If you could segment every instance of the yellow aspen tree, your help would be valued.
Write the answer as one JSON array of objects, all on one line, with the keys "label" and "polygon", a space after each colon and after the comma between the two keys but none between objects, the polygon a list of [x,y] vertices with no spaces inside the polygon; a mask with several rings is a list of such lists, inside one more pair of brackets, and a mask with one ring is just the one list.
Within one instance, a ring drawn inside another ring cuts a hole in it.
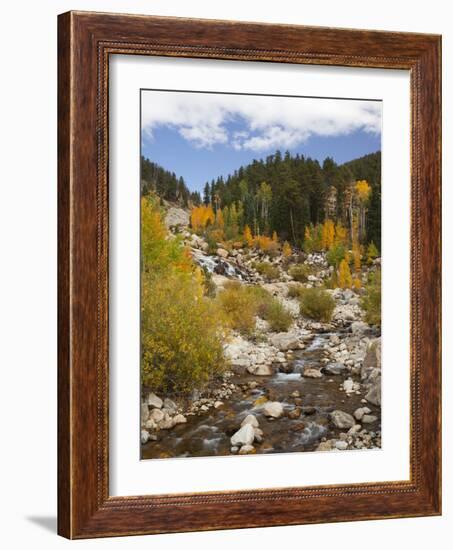
[{"label": "yellow aspen tree", "polygon": [[288,241],[285,241],[283,245],[282,252],[283,256],[286,258],[290,257],[292,253],[292,249],[291,246]]},{"label": "yellow aspen tree", "polygon": [[355,189],[358,197],[361,202],[365,202],[368,198],[371,192],[371,187],[367,181],[365,180],[359,180],[356,182]]},{"label": "yellow aspen tree", "polygon": [[345,245],[347,242],[347,229],[343,226],[341,222],[338,222],[335,227],[335,244],[338,245]]},{"label": "yellow aspen tree", "polygon": [[248,246],[251,247],[253,246],[253,242],[254,242],[253,236],[249,226],[247,224],[244,229],[244,238],[247,243]]},{"label": "yellow aspen tree", "polygon": [[276,232],[274,229],[272,236],[272,241],[275,243],[279,242],[278,241],[278,237]]},{"label": "yellow aspen tree", "polygon": [[343,288],[350,288],[352,285],[352,277],[350,269],[348,264],[344,258],[340,263],[339,270],[339,278],[338,282],[340,287]]},{"label": "yellow aspen tree", "polygon": [[335,236],[335,227],[333,221],[328,218],[324,223],[322,227],[321,234],[321,242],[322,248],[326,250],[330,250],[334,244]]},{"label": "yellow aspen tree", "polygon": [[354,269],[356,273],[360,272],[361,266],[361,254],[359,245],[356,241],[353,245],[353,249],[352,251],[353,257]]},{"label": "yellow aspen tree", "polygon": [[358,290],[362,287],[360,279],[356,277],[356,278],[353,279],[353,285],[354,289]]}]

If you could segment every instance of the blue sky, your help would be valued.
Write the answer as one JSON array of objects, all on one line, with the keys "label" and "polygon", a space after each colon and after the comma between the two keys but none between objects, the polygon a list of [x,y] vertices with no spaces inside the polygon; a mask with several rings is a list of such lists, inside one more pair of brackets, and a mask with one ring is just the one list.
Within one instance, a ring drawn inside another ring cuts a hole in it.
[{"label": "blue sky", "polygon": [[154,162],[184,178],[189,189],[201,191],[205,183],[221,175],[225,176],[241,166],[274,153],[278,149],[303,154],[322,161],[328,156],[341,163],[381,149],[381,103],[361,100],[347,100],[295,97],[285,97],[157,91],[142,91],[142,154]]}]

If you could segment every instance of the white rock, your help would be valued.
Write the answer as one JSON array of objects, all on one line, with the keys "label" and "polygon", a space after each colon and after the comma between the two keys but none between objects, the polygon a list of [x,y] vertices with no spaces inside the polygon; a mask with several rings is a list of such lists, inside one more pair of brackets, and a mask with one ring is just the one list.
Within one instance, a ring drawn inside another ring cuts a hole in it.
[{"label": "white rock", "polygon": [[279,402],[268,402],[264,405],[264,409],[263,411],[266,417],[280,418],[283,414],[283,407],[281,403]]},{"label": "white rock", "polygon": [[323,376],[322,372],[319,369],[315,368],[305,368],[303,372],[303,376],[309,378],[316,378],[314,379],[322,378]]},{"label": "white rock", "polygon": [[255,436],[254,429],[251,424],[245,424],[230,438],[231,446],[250,445],[253,443]]},{"label": "white rock", "polygon": [[281,351],[286,351],[294,349],[298,349],[299,343],[299,339],[297,335],[293,333],[277,333],[270,338],[271,342],[275,347]]},{"label": "white rock", "polygon": [[258,364],[260,365],[251,365],[247,367],[247,371],[251,374],[259,376],[271,376],[273,373],[273,369],[268,365],[262,364]]},{"label": "white rock", "polygon": [[348,447],[348,445],[346,441],[338,440],[335,442],[335,446],[337,450],[346,450]]},{"label": "white rock", "polygon": [[378,417],[373,415],[366,414],[362,417],[361,422],[367,424],[376,422],[378,419]]},{"label": "white rock", "polygon": [[255,428],[257,428],[259,427],[259,423],[255,415],[249,414],[244,419],[241,424],[241,428],[242,427],[245,425],[250,425]]},{"label": "white rock", "polygon": [[145,423],[145,428],[148,430],[153,430],[157,429],[157,424],[154,420],[150,419],[148,419]]},{"label": "white rock", "polygon": [[151,392],[148,396],[148,405],[154,408],[160,409],[161,407],[162,409],[163,401],[157,395]]},{"label": "white rock", "polygon": [[146,444],[148,442],[149,438],[149,432],[146,430],[141,430],[141,442],[142,444]]},{"label": "white rock", "polygon": [[217,255],[223,258],[227,258],[229,254],[228,251],[222,248],[218,248],[216,252]]},{"label": "white rock", "polygon": [[187,420],[185,416],[181,414],[177,414],[177,415],[173,417],[173,425],[175,425],[185,423],[187,422]]},{"label": "white rock", "polygon": [[164,418],[164,416],[165,416],[163,411],[159,409],[154,409],[150,412],[149,416],[150,420],[151,420],[156,423],[157,423],[161,422]]},{"label": "white rock", "polygon": [[353,414],[356,419],[360,421],[363,417],[366,413],[367,414],[371,413],[371,410],[367,407],[361,407],[357,409],[356,410]]},{"label": "white rock", "polygon": [[335,410],[330,414],[332,422],[335,426],[341,429],[347,429],[351,428],[355,425],[355,421],[353,416],[343,411],[339,410]]},{"label": "white rock", "polygon": [[350,393],[354,391],[354,383],[352,379],[346,379],[343,384],[343,388],[345,392]]}]

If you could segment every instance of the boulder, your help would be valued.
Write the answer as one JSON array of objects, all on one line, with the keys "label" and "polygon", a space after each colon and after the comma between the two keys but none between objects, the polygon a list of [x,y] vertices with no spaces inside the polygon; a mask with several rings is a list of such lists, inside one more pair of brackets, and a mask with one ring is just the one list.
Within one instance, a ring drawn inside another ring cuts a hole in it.
[{"label": "boulder", "polygon": [[316,451],[321,451],[323,452],[332,450],[332,447],[330,441],[324,441],[326,442],[321,442],[316,449]]},{"label": "boulder", "polygon": [[240,454],[242,455],[247,454],[254,454],[256,453],[256,449],[252,446],[254,445],[244,445],[240,448],[239,453]]},{"label": "boulder", "polygon": [[279,402],[267,402],[264,406],[264,411],[265,416],[273,418],[280,418],[283,414],[283,405]]},{"label": "boulder", "polygon": [[330,415],[331,420],[334,425],[338,428],[343,429],[347,429],[351,428],[355,425],[355,421],[353,416],[343,411],[339,410],[334,410]]},{"label": "boulder", "polygon": [[185,416],[181,414],[177,414],[177,415],[173,417],[173,425],[182,424],[187,422],[187,420]]},{"label": "boulder", "polygon": [[335,446],[337,450],[345,450],[348,448],[348,444],[346,441],[338,440],[335,442]]},{"label": "boulder", "polygon": [[356,409],[354,413],[353,414],[356,419],[360,421],[364,415],[371,413],[371,410],[367,407],[363,407]]},{"label": "boulder", "polygon": [[216,251],[217,256],[221,257],[222,258],[227,258],[229,254],[228,251],[222,248],[218,248]]},{"label": "boulder", "polygon": [[165,398],[163,402],[163,407],[170,410],[171,411],[176,411],[178,407],[176,403],[172,400],[169,398]]},{"label": "boulder", "polygon": [[153,430],[157,429],[157,423],[153,420],[150,417],[145,423],[144,427],[148,430]]},{"label": "boulder", "polygon": [[322,370],[323,370],[325,374],[332,375],[338,375],[342,374],[347,370],[345,365],[341,363],[337,362],[335,363],[330,363],[325,366]]},{"label": "boulder", "polygon": [[163,407],[163,401],[155,394],[151,392],[148,396],[148,405],[151,407],[159,409]]},{"label": "boulder", "polygon": [[298,419],[301,415],[302,411],[300,407],[295,407],[295,408],[288,412],[287,414],[288,418],[293,419]]},{"label": "boulder", "polygon": [[305,368],[303,372],[303,376],[307,378],[312,378],[316,379],[324,377],[320,369],[314,368]]},{"label": "boulder", "polygon": [[350,393],[354,391],[354,384],[353,380],[349,378],[343,382],[343,388],[346,393]]},{"label": "boulder", "polygon": [[270,338],[272,345],[281,351],[286,351],[296,349],[298,349],[299,345],[299,340],[297,335],[293,333],[287,333],[284,332],[275,334]]},{"label": "boulder", "polygon": [[167,212],[165,218],[165,224],[168,228],[172,227],[181,226],[187,227],[190,221],[190,217],[189,212],[180,208],[174,207],[170,207]]},{"label": "boulder", "polygon": [[376,406],[380,406],[381,404],[381,377],[379,376],[374,382],[365,396],[366,401],[367,401]]},{"label": "boulder", "polygon": [[148,442],[149,438],[149,432],[146,430],[141,430],[141,442],[142,444],[146,444]]},{"label": "boulder", "polygon": [[273,370],[271,366],[263,364],[259,364],[257,365],[250,365],[247,367],[247,371],[251,374],[259,376],[270,376],[273,374]]},{"label": "boulder", "polygon": [[251,424],[244,424],[230,439],[231,445],[234,446],[251,445],[253,442],[255,437],[254,428]]},{"label": "boulder", "polygon": [[371,376],[376,375],[376,371],[381,371],[381,340],[382,339],[378,338],[371,341],[368,345],[361,369],[361,377],[362,381],[366,382],[370,381]]},{"label": "boulder", "polygon": [[159,409],[153,409],[150,413],[149,415],[149,419],[156,423],[157,423],[161,422],[164,418],[165,415],[163,411]]},{"label": "boulder", "polygon": [[376,422],[378,419],[378,417],[374,415],[365,414],[362,418],[361,420],[363,424],[370,424]]},{"label": "boulder", "polygon": [[255,428],[257,428],[259,427],[259,423],[255,415],[249,414],[244,419],[241,424],[241,428],[242,427],[246,425],[250,425]]}]

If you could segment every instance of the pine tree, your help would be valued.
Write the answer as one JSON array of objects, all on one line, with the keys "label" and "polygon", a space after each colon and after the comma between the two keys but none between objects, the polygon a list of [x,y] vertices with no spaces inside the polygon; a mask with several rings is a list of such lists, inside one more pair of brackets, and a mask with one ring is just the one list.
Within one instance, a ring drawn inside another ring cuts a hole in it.
[{"label": "pine tree", "polygon": [[205,185],[204,189],[203,200],[204,204],[207,206],[210,204],[211,200],[211,189],[209,184],[208,181]]}]

